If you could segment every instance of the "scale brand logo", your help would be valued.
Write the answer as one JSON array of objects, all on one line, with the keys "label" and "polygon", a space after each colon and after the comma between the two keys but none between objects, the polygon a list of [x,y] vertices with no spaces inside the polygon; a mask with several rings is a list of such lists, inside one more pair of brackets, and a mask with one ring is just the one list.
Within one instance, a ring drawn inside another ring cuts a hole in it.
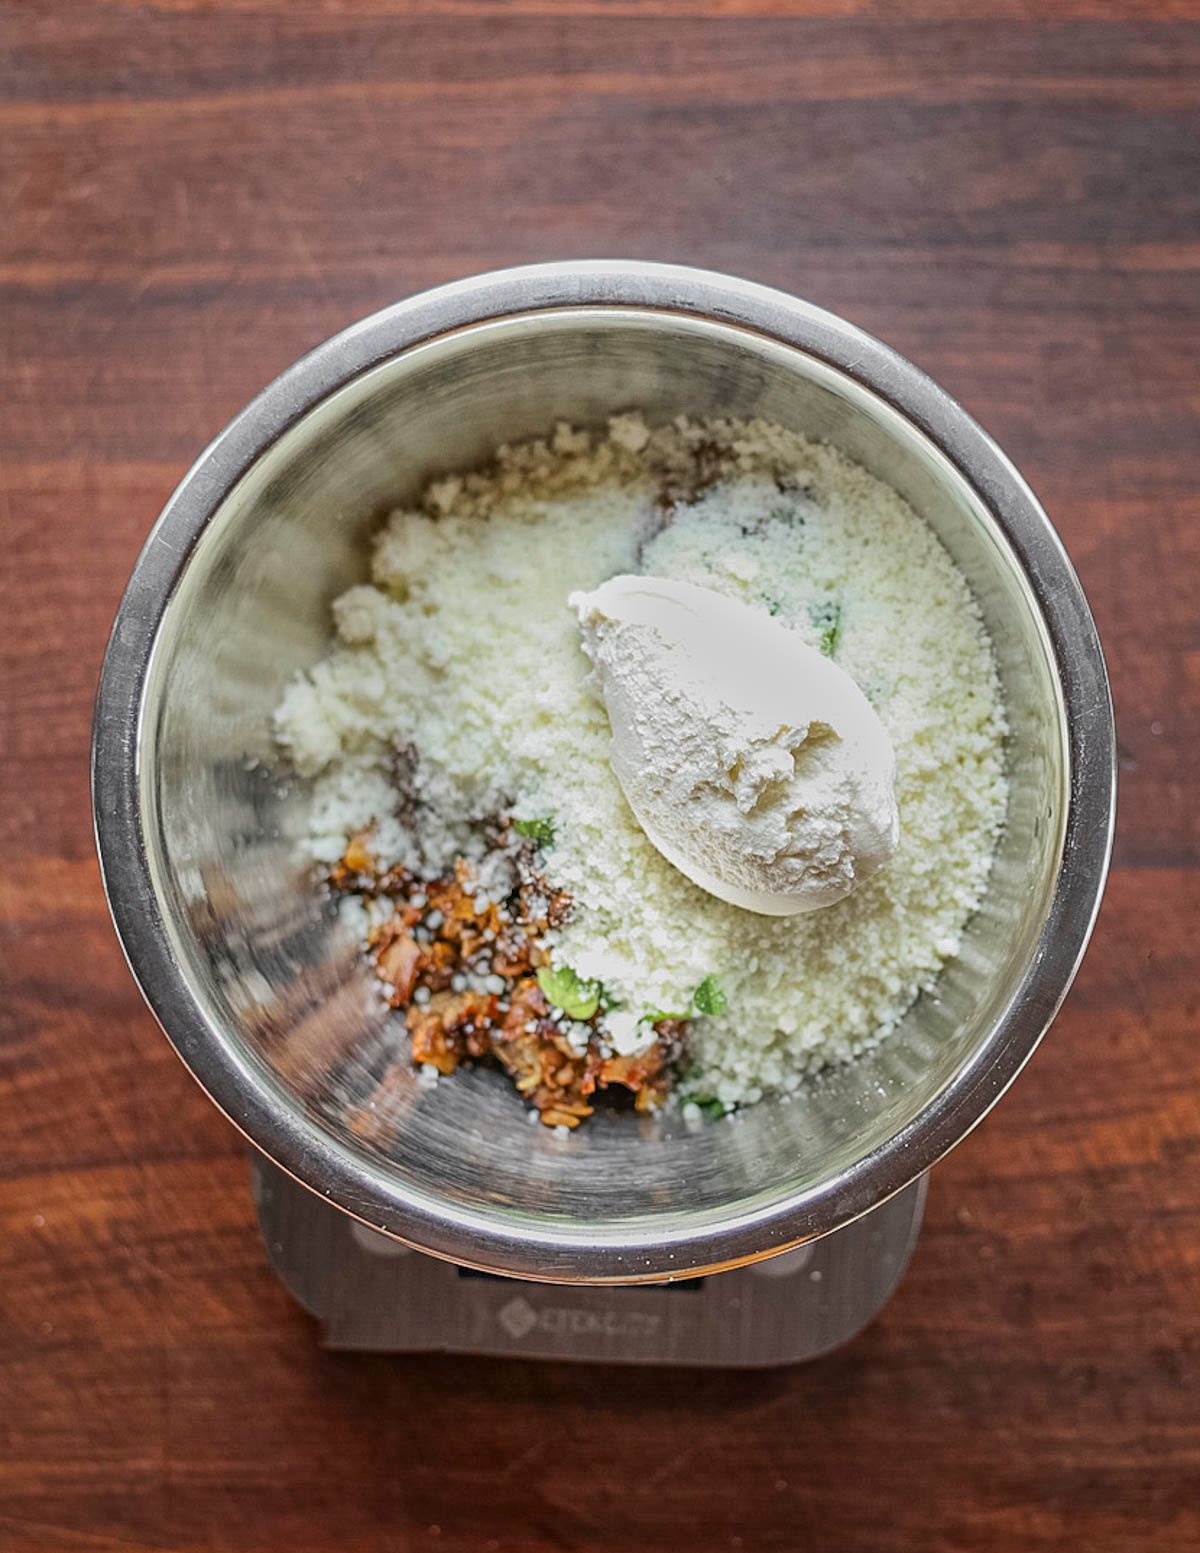
[{"label": "scale brand logo", "polygon": [[650,1338],[660,1329],[661,1315],[641,1311],[595,1310],[584,1307],[547,1306],[537,1310],[522,1296],[518,1295],[499,1308],[495,1318],[514,1342],[521,1342],[534,1333],[562,1337],[601,1337],[609,1339]]},{"label": "scale brand logo", "polygon": [[519,1295],[503,1306],[498,1313],[498,1320],[508,1334],[516,1341],[522,1340],[537,1326],[538,1320],[537,1314],[528,1302]]}]

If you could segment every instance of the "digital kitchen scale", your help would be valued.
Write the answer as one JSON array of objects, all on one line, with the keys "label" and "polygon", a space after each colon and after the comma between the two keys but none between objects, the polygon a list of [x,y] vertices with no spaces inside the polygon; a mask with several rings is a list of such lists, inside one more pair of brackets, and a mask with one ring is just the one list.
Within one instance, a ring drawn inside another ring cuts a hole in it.
[{"label": "digital kitchen scale", "polygon": [[844,1228],[775,1258],[722,1274],[655,1285],[606,1287],[531,1283],[470,1271],[416,1252],[347,1216],[300,1185],[262,1157],[252,1161],[254,1196],[270,1263],[290,1293],[320,1322],[323,1345],[333,1349],[390,1352],[453,1352],[583,1361],[743,1367],[780,1365],[811,1359],[843,1344],[871,1320],[895,1291],[915,1245],[926,1199],[925,1175],[871,1213]]}]

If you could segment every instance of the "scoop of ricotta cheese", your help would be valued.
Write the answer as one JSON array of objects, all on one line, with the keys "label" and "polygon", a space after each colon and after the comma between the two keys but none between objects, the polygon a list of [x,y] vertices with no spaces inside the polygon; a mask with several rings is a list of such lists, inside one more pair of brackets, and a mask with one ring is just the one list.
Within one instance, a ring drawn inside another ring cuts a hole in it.
[{"label": "scoop of ricotta cheese", "polygon": [[899,837],[894,754],[886,729],[852,678],[790,628],[750,605],[696,585],[654,577],[622,575],[589,592],[569,595],[613,732],[609,761],[645,834],[664,857],[695,883],[722,900],[767,915],[786,915],[816,910],[844,897],[889,861]]}]

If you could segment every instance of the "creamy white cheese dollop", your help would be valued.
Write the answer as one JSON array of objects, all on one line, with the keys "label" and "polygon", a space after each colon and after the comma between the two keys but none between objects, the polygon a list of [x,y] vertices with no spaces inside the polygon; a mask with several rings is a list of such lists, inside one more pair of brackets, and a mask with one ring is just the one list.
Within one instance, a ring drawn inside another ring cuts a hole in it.
[{"label": "creamy white cheese dollop", "polygon": [[696,585],[657,577],[625,575],[612,578],[593,591],[569,595],[612,729],[610,761],[628,802],[651,843],[682,873],[719,899],[763,914],[786,915],[822,908],[844,897],[883,866],[895,851],[899,833],[894,754],[886,729],[852,678],[790,628],[750,605]]}]

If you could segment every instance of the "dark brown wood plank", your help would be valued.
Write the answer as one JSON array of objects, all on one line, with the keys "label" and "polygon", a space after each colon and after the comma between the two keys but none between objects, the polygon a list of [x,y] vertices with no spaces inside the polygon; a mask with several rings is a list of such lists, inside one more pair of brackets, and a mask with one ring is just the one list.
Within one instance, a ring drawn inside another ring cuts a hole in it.
[{"label": "dark brown wood plank", "polygon": [[[1184,1550],[1200,1545],[1200,1101],[1198,879],[1200,356],[1200,6],[1175,0],[817,0],[322,0],[173,0],[0,6],[0,986],[0,1550],[114,1550],[637,1550],[689,1544],[707,1550]],[[138,546],[197,448],[270,377],[328,332],[407,291],[491,265],[621,251],[710,265],[785,286],[845,313],[919,361],[994,432],[1047,502],[1092,598],[1114,674],[1124,779],[1116,871],[1089,960],[1046,1045],[996,1114],[934,1174],[927,1227],[911,1272],[884,1317],[844,1352],[797,1372],[746,1376],[328,1356],[267,1270],[254,1226],[241,1144],[195,1088],[142,1007],[108,925],[91,844],[86,772],[90,703],[109,622]]]},{"label": "dark brown wood plank", "polygon": [[[961,18],[965,10],[958,0],[313,0],[305,9],[313,15],[354,20],[432,15],[447,21],[478,15],[501,21],[523,16],[669,17],[673,20],[718,17],[731,19],[833,17],[874,21]],[[977,0],[970,13],[983,19],[1038,23],[1050,20],[1196,20],[1197,0],[1054,0],[1052,11],[1033,0]],[[146,18],[162,15],[169,17],[255,15],[292,16],[296,9],[291,0],[92,0],[91,12],[106,18],[124,10]],[[54,0],[22,0],[26,16],[53,16],[61,9]]]}]

